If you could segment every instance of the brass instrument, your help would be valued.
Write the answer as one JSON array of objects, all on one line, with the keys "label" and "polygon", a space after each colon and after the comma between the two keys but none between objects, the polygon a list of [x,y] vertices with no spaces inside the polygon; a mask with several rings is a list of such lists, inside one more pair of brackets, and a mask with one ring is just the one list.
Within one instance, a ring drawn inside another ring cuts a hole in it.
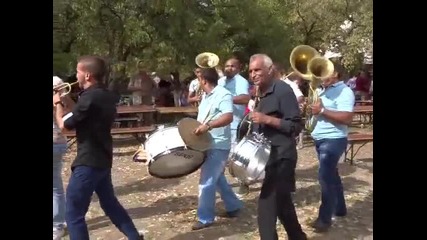
[{"label": "brass instrument", "polygon": [[[195,93],[196,96],[202,97],[202,96],[204,92],[201,86],[201,85],[200,81],[196,92]],[[196,101],[198,102],[194,102],[193,106],[196,107],[198,107],[200,105],[200,101]]]},{"label": "brass instrument", "polygon": [[[241,141],[244,137],[249,136],[253,131],[253,123],[251,119],[250,121],[251,113],[252,112],[248,112],[242,119],[239,123],[237,127],[236,138],[236,142],[237,142]],[[257,111],[260,99],[260,92],[259,87],[257,84],[255,87],[255,95],[254,102],[253,111]]]},{"label": "brass instrument", "polygon": [[[215,54],[210,52],[205,52],[198,54],[195,59],[195,64],[201,68],[213,68],[217,67],[219,63],[219,59],[218,55]],[[195,94],[201,97],[203,94],[203,90],[199,81],[199,86]],[[197,107],[199,106],[200,102],[197,102],[193,104],[195,105],[193,106]]]},{"label": "brass instrument", "polygon": [[70,93],[72,89],[72,87],[73,85],[78,83],[78,81],[72,83],[71,84],[69,83],[62,83],[53,87],[53,92],[55,93],[62,90],[66,88],[68,88],[68,91],[65,92],[61,94],[61,97],[66,95]]},{"label": "brass instrument", "polygon": [[334,74],[334,66],[332,62],[328,59],[320,55],[317,50],[310,46],[306,45],[299,45],[293,49],[290,55],[290,62],[293,72],[287,75],[286,78],[293,73],[296,73],[304,79],[310,81],[309,87],[310,87],[306,106],[304,110],[304,114],[306,119],[305,124],[305,128],[308,132],[312,132],[317,122],[317,118],[314,116],[312,116],[310,106],[318,101],[319,96],[316,90],[320,85],[322,81],[330,77]]},{"label": "brass instrument", "polygon": [[[254,102],[253,111],[256,111],[260,100],[260,90],[258,85],[256,85],[255,88],[255,95]],[[253,132],[253,124],[252,120],[250,120],[247,132],[246,132],[245,136],[247,136]],[[250,114],[249,112],[248,115]]]},{"label": "brass instrument", "polygon": [[219,63],[219,59],[218,55],[215,54],[210,52],[204,52],[199,54],[198,54],[195,59],[195,63],[201,68],[215,68]]}]

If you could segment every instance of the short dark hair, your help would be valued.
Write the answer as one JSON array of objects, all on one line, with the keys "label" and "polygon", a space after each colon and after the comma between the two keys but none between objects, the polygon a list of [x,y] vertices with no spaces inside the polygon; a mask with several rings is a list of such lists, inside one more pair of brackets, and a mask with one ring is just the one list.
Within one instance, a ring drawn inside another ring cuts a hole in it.
[{"label": "short dark hair", "polygon": [[207,82],[215,86],[218,84],[218,80],[219,76],[215,68],[202,68],[201,71],[201,78],[205,79]]},{"label": "short dark hair", "polygon": [[102,58],[98,56],[93,56],[89,55],[87,56],[83,56],[78,59],[78,63],[84,64],[83,65],[84,70],[89,72],[97,82],[104,82],[104,81],[108,74],[108,67],[105,60]]}]

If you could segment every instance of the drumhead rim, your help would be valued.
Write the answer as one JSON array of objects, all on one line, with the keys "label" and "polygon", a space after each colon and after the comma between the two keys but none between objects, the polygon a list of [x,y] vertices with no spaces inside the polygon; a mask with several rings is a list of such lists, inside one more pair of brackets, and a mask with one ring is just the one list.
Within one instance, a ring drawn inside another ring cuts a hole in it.
[{"label": "drumhead rim", "polygon": [[187,150],[188,148],[185,146],[181,146],[183,147],[178,147],[169,149],[163,152],[152,158],[152,161],[149,162],[155,161],[159,159],[158,158],[162,157],[172,152],[173,151]]},{"label": "drumhead rim", "polygon": [[195,168],[180,174],[168,175],[160,175],[155,173],[151,171],[150,167],[151,165],[154,161],[150,161],[148,165],[148,171],[151,176],[161,179],[167,179],[180,178],[191,174],[199,170],[206,160],[206,155],[204,152],[203,157],[203,159],[200,164],[199,164],[194,167]]}]

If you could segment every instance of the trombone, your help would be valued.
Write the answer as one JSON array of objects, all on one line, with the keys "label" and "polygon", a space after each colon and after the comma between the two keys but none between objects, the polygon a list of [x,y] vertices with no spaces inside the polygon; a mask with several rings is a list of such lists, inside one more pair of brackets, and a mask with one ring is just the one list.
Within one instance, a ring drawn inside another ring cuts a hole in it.
[{"label": "trombone", "polygon": [[62,83],[53,87],[53,92],[55,93],[60,91],[66,88],[68,88],[68,91],[65,92],[61,94],[61,98],[62,97],[70,93],[72,89],[72,86],[77,83],[79,82],[77,81],[70,84],[71,83]]}]

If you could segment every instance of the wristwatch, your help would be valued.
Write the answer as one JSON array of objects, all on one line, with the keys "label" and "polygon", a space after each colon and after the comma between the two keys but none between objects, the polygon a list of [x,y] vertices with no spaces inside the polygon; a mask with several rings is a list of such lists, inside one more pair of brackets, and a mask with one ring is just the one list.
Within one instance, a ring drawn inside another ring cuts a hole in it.
[{"label": "wristwatch", "polygon": [[204,124],[207,126],[208,126],[208,130],[209,132],[212,128],[210,124],[208,123]]}]

